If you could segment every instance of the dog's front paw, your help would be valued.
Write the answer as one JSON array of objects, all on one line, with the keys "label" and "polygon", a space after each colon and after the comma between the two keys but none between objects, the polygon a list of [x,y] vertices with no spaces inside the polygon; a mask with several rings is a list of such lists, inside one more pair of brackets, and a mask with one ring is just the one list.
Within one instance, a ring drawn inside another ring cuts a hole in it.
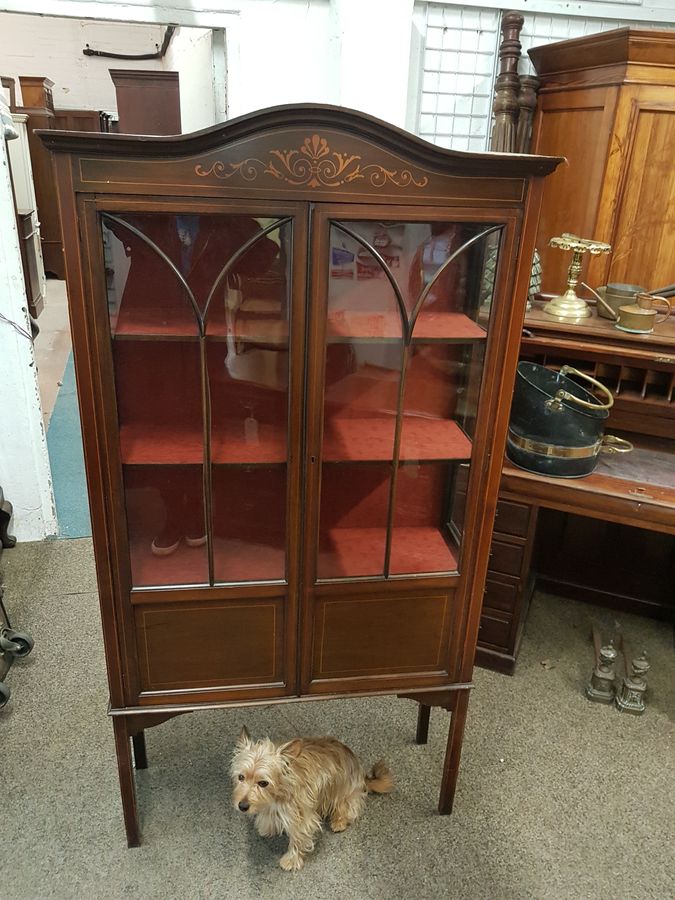
[{"label": "dog's front paw", "polygon": [[279,864],[282,869],[286,871],[297,871],[303,868],[304,864],[304,858],[296,851],[290,850],[280,858]]}]

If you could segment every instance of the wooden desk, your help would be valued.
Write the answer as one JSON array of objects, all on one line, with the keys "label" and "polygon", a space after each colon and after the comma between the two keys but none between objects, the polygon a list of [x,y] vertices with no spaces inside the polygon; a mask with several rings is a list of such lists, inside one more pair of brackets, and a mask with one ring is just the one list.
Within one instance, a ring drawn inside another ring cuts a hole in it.
[{"label": "wooden desk", "polygon": [[[648,446],[636,447],[632,454],[602,457],[594,473],[581,479],[554,478],[524,471],[505,460],[500,490],[500,498],[622,524],[633,527],[675,535],[675,441],[671,448],[652,449]],[[640,468],[644,468],[646,477],[640,478],[634,455],[640,455]],[[649,459],[654,458],[654,480],[649,480]]]},{"label": "wooden desk", "polygon": [[[526,317],[520,356],[557,369],[566,362],[598,378],[612,390],[615,400],[605,431],[630,439],[636,446],[631,454],[602,456],[594,473],[581,479],[554,478],[523,471],[505,459],[476,659],[477,664],[512,674],[532,590],[535,583],[552,591],[611,607],[671,619],[675,603],[675,356],[675,323],[672,319],[650,335],[631,335],[617,331],[609,320],[594,316],[578,326],[564,326],[547,317],[538,305]],[[520,531],[515,534],[512,521],[520,522]]]}]

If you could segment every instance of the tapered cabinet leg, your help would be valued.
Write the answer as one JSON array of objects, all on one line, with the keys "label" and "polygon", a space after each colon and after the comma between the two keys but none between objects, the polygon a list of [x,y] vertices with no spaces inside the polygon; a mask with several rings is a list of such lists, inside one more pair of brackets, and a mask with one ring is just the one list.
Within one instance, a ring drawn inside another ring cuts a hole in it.
[{"label": "tapered cabinet leg", "polygon": [[439,814],[450,814],[452,810],[459,769],[464,731],[468,707],[469,695],[469,690],[456,691],[452,710],[439,801]]},{"label": "tapered cabinet leg", "polygon": [[131,748],[130,735],[126,719],[122,717],[113,717],[113,725],[117,758],[119,779],[124,819],[128,846],[135,847],[140,845],[140,836]]},{"label": "tapered cabinet leg", "polygon": [[138,770],[147,768],[147,761],[145,737],[144,731],[140,731],[132,736],[133,751],[135,767]]},{"label": "tapered cabinet leg", "polygon": [[417,726],[415,742],[419,745],[427,743],[430,717],[431,707],[420,703],[418,706]]}]

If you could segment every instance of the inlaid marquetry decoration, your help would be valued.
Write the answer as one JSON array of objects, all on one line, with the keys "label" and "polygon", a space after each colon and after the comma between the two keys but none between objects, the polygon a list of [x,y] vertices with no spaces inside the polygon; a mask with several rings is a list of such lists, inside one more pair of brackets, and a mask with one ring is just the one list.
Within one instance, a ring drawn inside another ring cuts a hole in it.
[{"label": "inlaid marquetry decoration", "polygon": [[214,176],[222,181],[237,177],[247,182],[255,181],[260,175],[269,175],[292,186],[316,188],[333,188],[363,179],[373,187],[380,188],[390,183],[400,187],[411,187],[424,188],[428,182],[427,176],[413,173],[410,169],[390,169],[375,163],[364,163],[360,155],[344,153],[332,150],[326,138],[316,134],[306,138],[299,149],[269,150],[269,158],[265,160],[255,157],[249,157],[237,162],[226,163],[218,159],[208,169],[200,164],[195,166],[195,173],[201,177]]}]

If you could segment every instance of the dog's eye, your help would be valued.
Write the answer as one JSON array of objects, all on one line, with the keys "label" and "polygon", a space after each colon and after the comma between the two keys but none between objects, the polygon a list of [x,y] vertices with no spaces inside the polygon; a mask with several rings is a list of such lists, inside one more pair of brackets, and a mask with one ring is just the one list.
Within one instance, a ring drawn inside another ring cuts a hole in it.
[{"label": "dog's eye", "polygon": [[269,784],[270,783],[266,780],[261,780],[259,781],[258,782],[258,786],[260,786],[262,788],[266,788]]},{"label": "dog's eye", "polygon": [[238,780],[241,782],[245,780],[245,778],[243,774],[239,774],[238,776]]}]

